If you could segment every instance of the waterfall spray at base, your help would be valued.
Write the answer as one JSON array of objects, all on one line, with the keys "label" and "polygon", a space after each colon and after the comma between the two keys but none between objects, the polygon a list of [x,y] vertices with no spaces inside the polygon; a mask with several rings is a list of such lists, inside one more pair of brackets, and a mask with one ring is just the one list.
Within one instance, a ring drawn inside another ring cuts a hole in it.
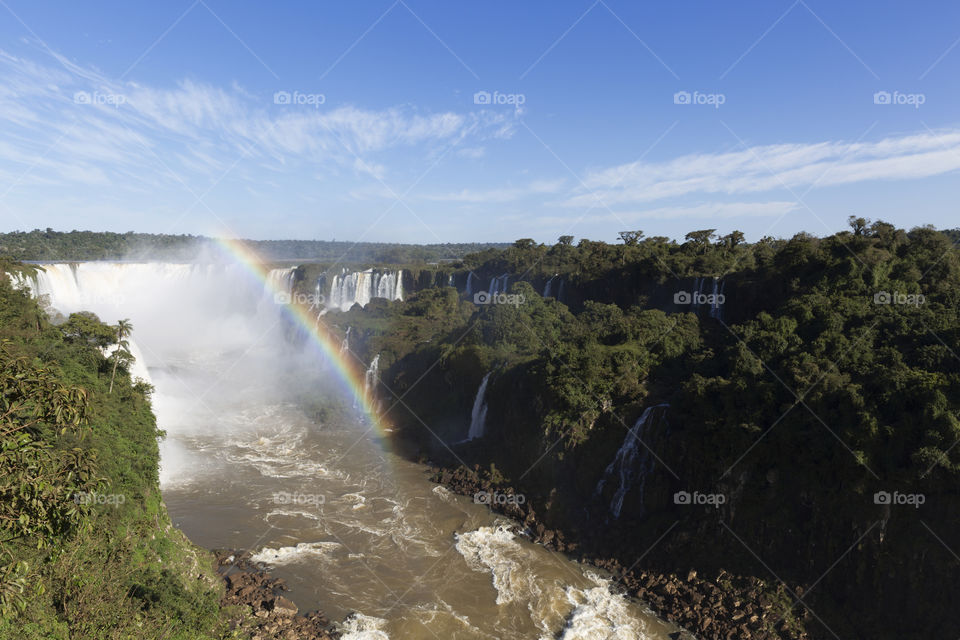
[{"label": "waterfall spray at base", "polygon": [[627,492],[633,488],[634,482],[638,483],[639,503],[638,517],[644,515],[644,492],[647,476],[654,468],[655,458],[650,449],[650,428],[659,420],[664,420],[663,413],[669,405],[661,404],[647,408],[626,435],[612,462],[608,465],[594,492],[594,497],[600,497],[607,483],[616,476],[618,485],[609,505],[610,514],[619,519]]}]

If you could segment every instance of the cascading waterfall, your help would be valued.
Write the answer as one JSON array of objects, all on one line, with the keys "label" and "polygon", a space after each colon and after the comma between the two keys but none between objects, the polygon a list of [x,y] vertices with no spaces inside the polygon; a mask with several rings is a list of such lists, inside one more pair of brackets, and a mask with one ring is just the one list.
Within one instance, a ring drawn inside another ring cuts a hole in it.
[{"label": "cascading waterfall", "polygon": [[551,295],[552,284],[554,280],[558,278],[558,274],[554,274],[550,279],[548,279],[544,287],[542,296],[545,298]]},{"label": "cascading waterfall", "polygon": [[474,292],[473,287],[473,281],[475,277],[473,272],[471,270],[468,274],[465,291],[466,295],[469,296],[473,295]]},{"label": "cascading waterfall", "polygon": [[510,274],[501,274],[503,275],[491,279],[488,292],[491,296],[501,293],[506,293],[508,288]]},{"label": "cascading waterfall", "polygon": [[264,291],[284,292],[289,296],[292,292],[294,284],[296,267],[291,267],[287,268],[283,268],[271,269],[268,273],[267,280],[269,288]]},{"label": "cascading waterfall", "polygon": [[471,414],[471,420],[468,432],[467,440],[472,440],[483,437],[485,429],[486,418],[488,409],[485,398],[487,385],[492,372],[488,372],[483,378],[477,392]]},{"label": "cascading waterfall", "polygon": [[381,272],[369,269],[364,271],[354,272],[344,272],[333,277],[329,296],[327,300],[327,307],[338,308],[342,311],[348,311],[354,304],[358,304],[362,307],[367,305],[372,298],[384,298],[390,300],[403,300],[402,270]]},{"label": "cascading waterfall", "polygon": [[699,308],[703,293],[705,278],[697,277],[694,282],[694,293],[691,308],[691,312],[692,310],[695,314]]},{"label": "cascading waterfall", "polygon": [[719,282],[719,292],[718,289],[718,278],[714,278],[713,283],[713,298],[711,302],[710,317],[722,321],[723,320],[722,311],[723,306],[720,301],[724,294],[723,293],[725,285],[725,282]]},{"label": "cascading waterfall", "polygon": [[343,354],[349,351],[349,337],[352,327],[348,326],[341,344],[339,353]]},{"label": "cascading waterfall", "polygon": [[656,410],[668,408],[669,404],[661,404],[647,408],[626,435],[620,448],[600,479],[594,492],[594,497],[600,497],[606,485],[615,475],[618,479],[618,487],[609,505],[609,509],[614,518],[619,518],[627,492],[630,491],[635,481],[639,481],[640,505],[638,516],[643,516],[643,494],[647,475],[653,470],[655,459],[649,448],[648,433],[652,424],[657,423],[654,418]]},{"label": "cascading waterfall", "polygon": [[365,372],[364,381],[364,396],[369,402],[373,394],[376,394],[376,388],[379,382],[379,364],[380,354],[377,354],[373,359]]}]

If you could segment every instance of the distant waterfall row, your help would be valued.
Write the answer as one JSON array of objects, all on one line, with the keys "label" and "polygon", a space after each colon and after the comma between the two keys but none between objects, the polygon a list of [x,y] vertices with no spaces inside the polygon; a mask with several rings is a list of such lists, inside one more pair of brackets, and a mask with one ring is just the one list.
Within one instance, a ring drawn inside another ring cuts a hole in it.
[{"label": "distant waterfall row", "polygon": [[373,298],[383,298],[389,300],[403,300],[403,270],[389,271],[377,271],[369,269],[364,271],[352,272],[343,271],[341,274],[332,276],[329,295],[326,301],[327,308],[338,308],[342,311],[348,311],[354,304],[358,304],[362,307],[366,306]]},{"label": "distant waterfall row", "polygon": [[647,408],[626,435],[620,448],[600,479],[593,494],[598,499],[602,497],[606,485],[616,479],[617,487],[609,503],[609,511],[614,518],[619,518],[627,493],[637,485],[636,490],[639,494],[639,509],[635,516],[642,516],[644,511],[644,491],[647,476],[653,471],[656,460],[650,449],[654,439],[652,431],[658,420],[662,420],[668,404],[661,404]]}]

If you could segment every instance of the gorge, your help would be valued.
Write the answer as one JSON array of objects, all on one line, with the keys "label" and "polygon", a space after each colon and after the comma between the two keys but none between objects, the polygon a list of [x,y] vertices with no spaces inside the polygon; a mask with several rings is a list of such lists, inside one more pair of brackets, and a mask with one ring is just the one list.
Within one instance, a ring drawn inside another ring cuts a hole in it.
[{"label": "gorge", "polygon": [[[130,376],[153,381],[153,406],[167,438],[161,444],[161,488],[172,519],[193,541],[207,548],[243,549],[291,586],[290,598],[303,609],[322,608],[351,637],[417,637],[427,629],[453,637],[666,637],[686,631],[704,638],[887,638],[950,628],[949,588],[957,567],[948,560],[953,533],[957,368],[949,346],[960,324],[952,292],[960,283],[960,264],[947,235],[930,229],[898,230],[877,223],[865,231],[751,244],[646,242],[634,245],[524,243],[446,264],[332,265],[320,263],[258,265],[234,259],[193,263],[50,263],[31,276],[29,264],[12,279],[31,290],[52,315],[88,309],[110,322],[132,319]],[[883,254],[886,271],[849,261],[850,251],[865,261]],[[514,303],[478,296],[486,285]],[[899,605],[904,584],[910,587],[909,603]]]},{"label": "gorge", "polygon": [[[166,438],[161,444],[161,489],[173,522],[195,542],[208,548],[251,549],[253,561],[262,563],[291,586],[290,598],[303,609],[322,608],[333,620],[343,620],[343,638],[405,638],[431,633],[446,638],[590,638],[601,632],[612,638],[665,638],[677,628],[659,620],[641,604],[614,593],[609,578],[540,548],[525,539],[509,520],[427,481],[423,469],[382,447],[386,439],[370,418],[349,410],[349,394],[323,353],[305,347],[284,311],[293,293],[293,268],[270,269],[260,284],[237,264],[77,263],[42,265],[36,276],[20,280],[59,313],[91,311],[109,322],[128,316],[136,327],[130,343],[138,358],[130,373],[156,386],[153,405]],[[355,296],[355,283],[380,283],[371,290],[385,298],[401,295],[395,283],[356,272],[333,278],[331,299],[337,307]],[[360,393],[367,397],[376,392],[378,356],[371,358]],[[482,389],[470,434],[483,435]],[[341,348],[351,349],[345,331]]]}]

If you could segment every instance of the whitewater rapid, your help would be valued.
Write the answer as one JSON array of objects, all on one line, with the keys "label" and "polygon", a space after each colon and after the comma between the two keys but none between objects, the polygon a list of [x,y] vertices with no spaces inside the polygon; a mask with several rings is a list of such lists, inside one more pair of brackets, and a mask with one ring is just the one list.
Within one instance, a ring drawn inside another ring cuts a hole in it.
[{"label": "whitewater rapid", "polygon": [[[233,265],[83,263],[50,266],[34,280],[23,283],[63,315],[87,308],[108,322],[130,318],[138,362],[134,373],[156,385],[153,401],[159,427],[168,433],[162,445],[161,488],[172,519],[195,543],[210,548],[248,549],[292,588],[288,595],[303,610],[319,608],[341,624],[347,640],[423,638],[463,639],[665,639],[674,628],[657,620],[643,605],[615,593],[609,579],[530,542],[511,522],[426,480],[424,468],[386,451],[367,422],[350,410],[317,414],[341,388],[317,353],[290,342],[280,299]],[[277,269],[267,279],[282,290],[292,284],[293,269]],[[368,391],[376,386],[373,372]]]}]

